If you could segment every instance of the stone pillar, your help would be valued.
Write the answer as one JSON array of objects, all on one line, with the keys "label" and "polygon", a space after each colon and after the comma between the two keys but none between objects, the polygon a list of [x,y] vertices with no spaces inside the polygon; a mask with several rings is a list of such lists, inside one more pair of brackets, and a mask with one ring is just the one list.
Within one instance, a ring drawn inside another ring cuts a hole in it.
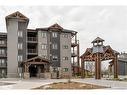
[{"label": "stone pillar", "polygon": [[30,74],[26,72],[24,74],[24,79],[29,79],[30,78]]},{"label": "stone pillar", "polygon": [[45,78],[47,79],[51,79],[51,73],[49,72],[45,72],[44,75]]},{"label": "stone pillar", "polygon": [[24,75],[24,79],[29,79],[30,77],[29,70],[29,66],[31,65],[25,65],[25,70]]},{"label": "stone pillar", "polygon": [[96,53],[95,58],[96,56],[95,63],[95,79],[101,79],[101,59],[100,61],[101,56],[100,53]]}]

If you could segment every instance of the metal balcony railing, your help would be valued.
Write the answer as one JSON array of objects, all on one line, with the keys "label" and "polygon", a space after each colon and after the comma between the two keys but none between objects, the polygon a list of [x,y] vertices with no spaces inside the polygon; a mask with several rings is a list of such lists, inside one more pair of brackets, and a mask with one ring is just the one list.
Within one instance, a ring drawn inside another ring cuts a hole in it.
[{"label": "metal balcony railing", "polygon": [[76,41],[74,40],[71,41],[71,46],[74,47],[78,45],[79,43],[79,41],[77,39]]},{"label": "metal balcony railing", "polygon": [[37,50],[35,49],[28,49],[28,54],[36,54],[37,52]]},{"label": "metal balcony railing", "polygon": [[77,51],[72,51],[71,56],[73,57],[77,56]]},{"label": "metal balcony railing", "polygon": [[0,68],[4,68],[8,66],[7,65],[6,63],[2,64],[4,63],[0,63]]},{"label": "metal balcony railing", "polygon": [[37,41],[37,37],[28,37],[27,39],[28,41],[32,41],[36,42]]},{"label": "metal balcony railing", "polygon": [[5,54],[0,54],[0,57],[7,57],[7,56],[6,52]]},{"label": "metal balcony railing", "polygon": [[7,44],[0,44],[0,47],[7,47]]}]

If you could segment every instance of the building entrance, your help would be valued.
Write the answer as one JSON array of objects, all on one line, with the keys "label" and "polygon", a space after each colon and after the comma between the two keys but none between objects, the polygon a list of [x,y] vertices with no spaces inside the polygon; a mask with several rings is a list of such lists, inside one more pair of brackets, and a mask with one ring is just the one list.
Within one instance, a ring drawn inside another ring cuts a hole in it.
[{"label": "building entrance", "polygon": [[38,69],[36,65],[31,65],[29,68],[30,77],[37,77]]}]

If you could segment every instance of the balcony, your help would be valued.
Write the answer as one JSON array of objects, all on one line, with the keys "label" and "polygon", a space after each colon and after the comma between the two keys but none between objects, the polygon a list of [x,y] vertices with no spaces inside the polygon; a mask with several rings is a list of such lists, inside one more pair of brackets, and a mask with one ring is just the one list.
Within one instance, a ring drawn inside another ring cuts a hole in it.
[{"label": "balcony", "polygon": [[28,49],[28,53],[27,51],[28,55],[37,55],[37,50],[35,49]]},{"label": "balcony", "polygon": [[7,54],[0,54],[0,57],[7,57]]},{"label": "balcony", "polygon": [[4,64],[0,63],[0,68],[7,68],[7,64]]},{"label": "balcony", "polygon": [[71,47],[74,47],[78,45],[79,43],[77,39],[76,41],[72,41],[71,43]]},{"label": "balcony", "polygon": [[77,51],[75,51],[71,53],[72,58],[73,57],[76,57],[77,55]]},{"label": "balcony", "polygon": [[7,44],[0,44],[0,47],[7,47]]},{"label": "balcony", "polygon": [[28,37],[27,40],[27,42],[32,43],[37,43],[37,37]]}]

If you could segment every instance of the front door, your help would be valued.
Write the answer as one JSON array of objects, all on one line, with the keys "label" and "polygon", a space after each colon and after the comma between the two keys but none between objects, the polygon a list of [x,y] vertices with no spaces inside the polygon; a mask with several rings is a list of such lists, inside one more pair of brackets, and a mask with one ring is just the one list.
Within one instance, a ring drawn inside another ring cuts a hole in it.
[{"label": "front door", "polygon": [[30,77],[37,77],[38,69],[36,65],[31,65],[29,68]]}]

